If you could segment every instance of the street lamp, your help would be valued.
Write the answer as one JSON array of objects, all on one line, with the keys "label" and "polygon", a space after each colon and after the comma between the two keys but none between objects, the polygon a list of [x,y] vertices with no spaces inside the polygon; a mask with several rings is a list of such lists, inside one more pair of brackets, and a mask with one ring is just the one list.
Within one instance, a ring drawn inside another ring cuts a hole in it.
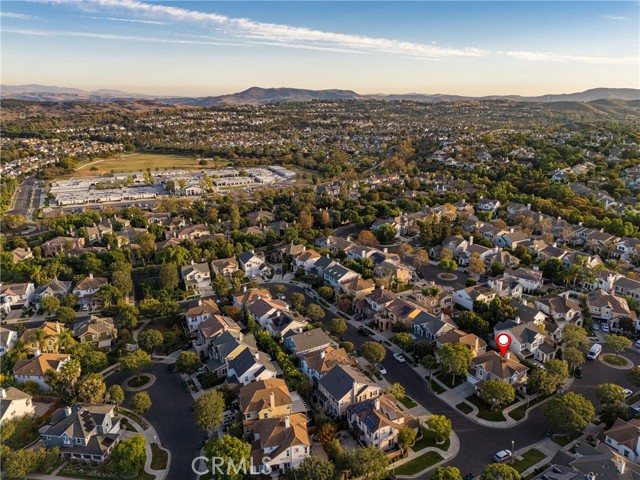
[{"label": "street lamp", "polygon": [[515,442],[516,441],[512,440],[512,450],[511,448],[512,455],[511,462],[513,462],[514,461],[516,456],[515,453]]}]

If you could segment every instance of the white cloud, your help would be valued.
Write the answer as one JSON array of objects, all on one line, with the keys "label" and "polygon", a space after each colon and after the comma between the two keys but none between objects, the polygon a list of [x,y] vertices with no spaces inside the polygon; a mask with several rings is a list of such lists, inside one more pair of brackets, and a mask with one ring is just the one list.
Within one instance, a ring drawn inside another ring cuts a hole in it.
[{"label": "white cloud", "polygon": [[39,17],[30,15],[17,13],[7,12],[0,12],[0,17],[10,18],[17,19],[26,20],[30,20],[39,19]]},{"label": "white cloud", "polygon": [[516,51],[505,51],[497,53],[521,60],[530,61],[553,62],[559,63],[576,62],[593,64],[626,65],[639,64],[639,57],[611,57],[591,56],[569,55],[546,52]]},{"label": "white cloud", "polygon": [[618,21],[625,20],[629,17],[621,16],[616,16],[604,15],[603,18],[609,20]]},{"label": "white cloud", "polygon": [[110,17],[87,16],[83,16],[82,18],[97,20],[103,20],[121,22],[127,22],[144,24],[159,25],[167,25],[166,22],[146,20],[134,19],[130,19]]}]

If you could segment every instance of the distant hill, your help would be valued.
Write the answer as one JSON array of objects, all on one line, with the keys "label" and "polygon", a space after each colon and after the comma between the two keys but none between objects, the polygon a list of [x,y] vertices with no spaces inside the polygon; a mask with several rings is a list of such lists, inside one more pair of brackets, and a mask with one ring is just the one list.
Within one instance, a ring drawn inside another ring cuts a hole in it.
[{"label": "distant hill", "polygon": [[382,99],[392,101],[413,101],[426,103],[449,102],[471,100],[508,100],[518,102],[537,102],[544,103],[567,102],[590,102],[602,100],[612,100],[635,101],[640,100],[640,89],[618,88],[596,88],[576,93],[533,96],[502,95],[479,97],[439,94],[421,94],[417,93],[403,94],[362,95],[350,90],[315,90],[291,88],[269,88],[253,87],[238,93],[216,96],[194,97],[162,97],[105,89],[93,91],[69,88],[31,84],[33,85],[0,85],[1,97],[21,100],[54,102],[77,101],[108,102],[119,100],[152,100],[167,104],[206,107],[222,105],[239,105],[243,104],[260,105],[279,103],[304,102],[316,100],[345,100]]}]

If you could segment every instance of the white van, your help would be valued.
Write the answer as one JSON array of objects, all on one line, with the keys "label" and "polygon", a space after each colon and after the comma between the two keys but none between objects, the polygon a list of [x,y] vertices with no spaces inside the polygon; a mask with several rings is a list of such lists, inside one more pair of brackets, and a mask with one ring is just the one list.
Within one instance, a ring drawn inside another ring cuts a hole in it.
[{"label": "white van", "polygon": [[595,360],[600,354],[602,350],[602,345],[598,344],[594,344],[591,348],[587,355],[587,359],[590,360]]}]

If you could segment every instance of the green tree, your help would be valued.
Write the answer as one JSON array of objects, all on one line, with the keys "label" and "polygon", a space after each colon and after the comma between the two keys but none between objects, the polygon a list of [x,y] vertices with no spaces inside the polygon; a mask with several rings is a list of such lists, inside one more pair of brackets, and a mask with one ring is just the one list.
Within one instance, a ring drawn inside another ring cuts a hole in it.
[{"label": "green tree", "polygon": [[605,337],[604,343],[607,348],[611,350],[615,353],[616,357],[627,349],[631,348],[632,344],[631,340],[625,337],[619,335],[611,334]]},{"label": "green tree", "polygon": [[360,477],[366,480],[379,480],[385,476],[389,461],[388,457],[383,451],[373,447],[370,446],[357,449],[353,454],[353,462],[350,469],[353,477]]},{"label": "green tree", "polygon": [[456,376],[462,376],[467,374],[470,367],[473,355],[470,349],[461,344],[445,344],[437,353],[443,368],[452,376],[453,383],[455,383]]},{"label": "green tree", "polygon": [[540,368],[535,368],[528,377],[527,388],[530,393],[537,393],[544,396],[549,395],[555,392],[557,388],[556,379],[546,371]]},{"label": "green tree", "polygon": [[179,284],[178,269],[175,263],[171,262],[167,262],[160,265],[159,276],[158,280],[160,289],[164,289],[170,291],[177,289]]},{"label": "green tree", "polygon": [[569,434],[581,431],[595,418],[595,410],[593,404],[581,395],[571,392],[569,392],[561,397],[556,397],[548,403],[544,411],[545,416],[554,427],[565,433]]},{"label": "green tree", "polygon": [[136,378],[138,378],[141,371],[152,366],[152,362],[151,358],[148,353],[140,349],[134,351],[129,353],[121,358],[120,362],[124,369],[136,375]]},{"label": "green tree", "polygon": [[405,387],[401,384],[397,382],[388,386],[386,390],[386,393],[393,395],[397,400],[402,400],[405,396]]},{"label": "green tree", "polygon": [[305,298],[303,294],[298,292],[293,292],[290,297],[290,301],[292,306],[296,311],[300,312],[304,310],[305,302]]},{"label": "green tree", "polygon": [[577,367],[585,362],[585,356],[582,350],[575,347],[565,347],[562,353],[563,354],[563,358],[568,364],[572,373]]},{"label": "green tree", "polygon": [[347,331],[347,324],[345,320],[341,318],[335,318],[331,319],[330,326],[330,330],[331,334],[337,336],[341,335]]},{"label": "green tree", "polygon": [[407,451],[411,445],[415,442],[416,436],[416,431],[410,427],[404,426],[399,429],[397,437],[398,448],[399,447],[403,453]]},{"label": "green tree", "polygon": [[624,389],[620,386],[615,384],[609,383],[605,383],[597,386],[596,389],[596,395],[599,401],[602,406],[619,405],[625,400],[625,394]]},{"label": "green tree", "polygon": [[332,303],[335,299],[335,295],[334,291],[331,287],[327,286],[322,286],[317,289],[319,295],[328,302]]},{"label": "green tree", "polygon": [[463,480],[459,469],[455,467],[451,466],[440,466],[442,467],[437,467],[434,471],[433,475],[431,476],[431,480]]},{"label": "green tree", "polygon": [[321,320],[324,318],[325,314],[324,310],[317,304],[313,303],[308,306],[306,310],[306,315],[312,322],[316,322]]},{"label": "green tree", "polygon": [[429,429],[434,432],[434,433],[438,442],[444,442],[450,435],[452,427],[451,421],[446,417],[442,415],[433,415],[427,419],[426,424]]},{"label": "green tree", "polygon": [[131,272],[132,268],[131,264],[124,262],[117,262],[112,265],[111,284],[124,294],[123,295],[127,296],[131,294],[133,290],[133,282],[131,276]]},{"label": "green tree", "polygon": [[104,352],[94,349],[92,345],[88,343],[78,343],[72,348],[71,353],[73,357],[80,361],[81,371],[85,373],[96,373],[101,371],[108,367],[109,365],[108,357]]},{"label": "green tree", "polygon": [[60,300],[54,296],[46,296],[41,301],[41,308],[49,314],[49,316],[54,312],[55,312],[60,308],[61,304]]},{"label": "green tree", "polygon": [[458,265],[455,260],[447,258],[444,258],[440,260],[438,264],[439,268],[448,272],[452,272],[457,270],[458,266]]},{"label": "green tree", "polygon": [[75,320],[76,316],[76,312],[72,308],[66,307],[60,307],[56,312],[56,317],[59,322],[64,323],[71,323]]},{"label": "green tree", "polygon": [[394,340],[397,345],[402,349],[403,353],[409,349],[413,346],[414,342],[412,335],[408,333],[404,332],[396,333]]},{"label": "green tree", "polygon": [[219,298],[223,298],[227,296],[229,292],[230,288],[230,284],[226,277],[218,274],[212,282],[212,286],[214,291]]},{"label": "green tree", "polygon": [[590,343],[588,338],[587,333],[583,328],[577,325],[573,324],[567,324],[563,329],[562,333],[563,339],[563,343],[568,347],[574,347],[584,352],[588,351]]},{"label": "green tree", "polygon": [[294,472],[293,480],[333,480],[335,473],[335,466],[329,461],[323,460],[316,456],[311,456],[304,459],[297,467]]},{"label": "green tree", "polygon": [[379,227],[375,233],[377,240],[382,244],[388,244],[392,243],[395,239],[397,234],[396,229],[392,225],[388,224],[384,224]]},{"label": "green tree", "polygon": [[189,374],[196,372],[200,367],[202,363],[200,359],[196,353],[189,351],[182,351],[179,355],[176,361],[176,365],[179,372]]},{"label": "green tree", "polygon": [[131,400],[131,409],[137,414],[141,415],[147,412],[151,407],[152,403],[149,395],[146,391],[141,391],[134,394]]},{"label": "green tree", "polygon": [[142,471],[146,457],[146,440],[142,435],[137,434],[129,438],[120,442],[114,449],[111,456],[113,469],[122,477],[128,478],[131,477],[137,477]]},{"label": "green tree", "polygon": [[164,342],[164,338],[163,334],[159,330],[153,329],[148,329],[141,332],[138,336],[138,343],[144,350],[148,352],[152,352],[161,346]]},{"label": "green tree", "polygon": [[194,408],[194,411],[196,422],[201,429],[205,431],[210,431],[216,428],[221,424],[225,407],[225,403],[223,395],[219,391],[215,390],[210,392],[205,393],[196,400]]},{"label": "green tree", "polygon": [[[207,452],[208,456],[222,459],[222,464],[214,472],[214,478],[224,480],[238,480],[244,477],[242,471],[248,471],[249,467],[249,460],[251,453],[251,445],[231,435],[225,435],[221,438],[211,442],[207,447]],[[239,466],[246,466],[246,469],[242,468]]]},{"label": "green tree", "polygon": [[106,391],[106,387],[103,376],[97,373],[90,373],[77,382],[75,386],[77,398],[84,403],[96,404],[101,404],[104,402],[104,398]]},{"label": "green tree", "polygon": [[563,385],[565,381],[569,378],[569,372],[568,368],[567,363],[561,360],[557,359],[553,359],[545,362],[545,367],[547,372],[555,381],[557,388]]},{"label": "green tree", "polygon": [[505,464],[497,463],[493,463],[485,466],[480,476],[480,480],[520,480],[521,477],[519,472],[511,466]]},{"label": "green tree", "polygon": [[124,299],[124,295],[118,288],[110,284],[106,284],[101,286],[98,292],[98,297],[102,303],[102,305],[106,307],[116,305]]},{"label": "green tree", "polygon": [[628,374],[630,382],[637,387],[640,387],[640,367],[636,366],[630,370]]},{"label": "green tree", "polygon": [[490,406],[492,410],[500,406],[512,402],[515,398],[515,391],[512,385],[504,381],[493,379],[489,379],[483,385],[480,394],[481,399]]},{"label": "green tree", "polygon": [[107,396],[109,400],[113,401],[117,407],[123,403],[125,399],[125,394],[123,388],[119,385],[116,384],[109,387],[107,392]]},{"label": "green tree", "polygon": [[376,342],[368,341],[363,344],[360,350],[361,355],[371,364],[379,363],[383,361],[386,355],[386,350],[384,346]]}]

